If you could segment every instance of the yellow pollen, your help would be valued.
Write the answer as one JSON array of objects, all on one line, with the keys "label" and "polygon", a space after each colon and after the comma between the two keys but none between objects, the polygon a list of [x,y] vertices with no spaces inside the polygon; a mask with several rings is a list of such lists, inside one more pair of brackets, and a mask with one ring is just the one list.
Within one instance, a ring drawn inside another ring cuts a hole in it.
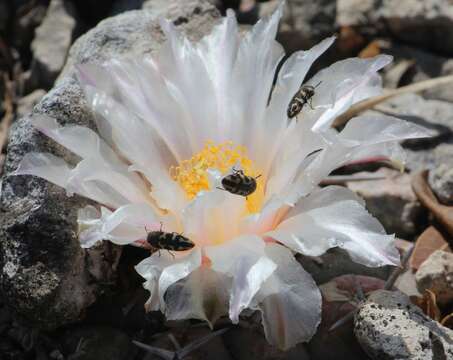
[{"label": "yellow pollen", "polygon": [[[235,165],[239,165],[247,176],[257,177],[260,173],[254,168],[252,162],[247,156],[247,149],[242,146],[236,145],[231,141],[218,144],[208,140],[201,151],[194,155],[191,159],[182,161],[178,166],[172,166],[169,170],[172,177],[185,191],[189,199],[194,198],[198,192],[205,190],[209,190],[208,169],[215,169],[219,171],[224,175],[230,172],[231,168]],[[247,197],[247,208],[250,213],[259,211],[263,198],[264,180],[262,176],[256,180],[257,182],[257,188],[255,192]]]}]

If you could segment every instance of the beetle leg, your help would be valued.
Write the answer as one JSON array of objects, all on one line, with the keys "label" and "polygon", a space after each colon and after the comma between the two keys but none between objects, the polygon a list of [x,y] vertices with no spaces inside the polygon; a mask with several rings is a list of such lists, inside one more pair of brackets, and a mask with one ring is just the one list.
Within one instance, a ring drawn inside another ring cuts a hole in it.
[{"label": "beetle leg", "polygon": [[312,105],[312,98],[310,98],[309,103],[310,108],[313,110],[315,110]]}]

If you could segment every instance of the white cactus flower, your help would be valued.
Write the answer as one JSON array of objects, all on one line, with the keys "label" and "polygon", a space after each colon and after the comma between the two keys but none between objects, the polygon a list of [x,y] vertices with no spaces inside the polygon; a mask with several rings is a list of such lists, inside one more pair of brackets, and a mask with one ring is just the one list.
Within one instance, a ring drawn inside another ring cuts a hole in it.
[{"label": "white cactus flower", "polygon": [[[146,305],[148,310],[162,310],[169,319],[198,318],[212,323],[227,313],[234,323],[244,309],[260,310],[267,340],[284,350],[313,336],[321,318],[321,295],[314,281],[294,258],[294,252],[317,257],[335,246],[345,249],[356,262],[369,266],[396,265],[400,261],[392,235],[387,235],[380,223],[365,210],[363,201],[346,188],[333,186],[318,188],[320,181],[332,171],[348,162],[371,156],[383,156],[402,159],[398,140],[427,136],[424,128],[387,116],[357,116],[339,132],[330,127],[334,119],[355,103],[381,93],[381,83],[377,71],[390,62],[392,57],[382,55],[369,59],[353,58],[338,62],[316,74],[307,84],[319,84],[312,99],[314,109],[304,106],[296,121],[288,119],[286,113],[289,102],[303,81],[311,65],[333,42],[335,38],[328,38],[309,50],[294,53],[282,65],[273,88],[274,74],[285,52],[275,39],[282,8],[260,21],[244,37],[240,36],[234,15],[230,12],[212,32],[197,43],[191,43],[166,20],[161,25],[167,39],[156,56],[130,59],[113,59],[102,65],[84,64],[79,66],[79,80],[95,114],[98,133],[81,126],[60,126],[56,120],[38,114],[32,121],[36,128],[80,157],[78,165],[72,168],[62,159],[47,153],[28,153],[15,173],[39,176],[66,189],[69,195],[75,193],[96,201],[100,209],[90,206],[79,211],[80,240],[82,247],[89,247],[104,239],[117,244],[146,244],[147,232],[163,227],[164,231],[182,233],[196,244],[188,251],[154,253],[135,267],[151,295]],[[246,198],[223,190],[219,181],[235,167],[256,178],[257,190]]]}]

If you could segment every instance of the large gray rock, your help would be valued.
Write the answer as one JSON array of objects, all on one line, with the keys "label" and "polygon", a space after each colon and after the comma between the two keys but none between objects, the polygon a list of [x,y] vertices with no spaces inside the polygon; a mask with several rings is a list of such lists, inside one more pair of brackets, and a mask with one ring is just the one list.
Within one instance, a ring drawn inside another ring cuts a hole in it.
[{"label": "large gray rock", "polygon": [[[8,305],[18,315],[39,327],[49,329],[77,320],[88,306],[94,301],[103,284],[110,282],[114,275],[121,249],[106,243],[92,250],[86,251],[81,249],[78,241],[76,219],[78,209],[86,205],[88,201],[76,196],[68,198],[64,190],[37,177],[12,175],[24,155],[30,151],[51,152],[64,158],[70,162],[74,161],[73,155],[40,134],[31,127],[27,116],[15,123],[10,133],[7,156],[4,167],[3,186],[0,199],[0,284]],[[158,49],[163,40],[163,36],[156,21],[156,17],[149,11],[134,11],[104,21],[78,40],[70,52],[70,58],[65,69],[68,76],[60,78],[55,88],[46,95],[34,109],[35,113],[44,113],[56,118],[62,124],[74,123],[94,127],[93,115],[87,105],[79,85],[72,76],[71,66],[77,62],[102,61],[113,56],[149,54]],[[181,7],[173,6],[168,17],[195,39],[208,32],[217,20],[218,14],[215,9],[202,0],[186,2]]]},{"label": "large gray rock", "polygon": [[453,4],[448,0],[429,0],[424,1],[414,0],[337,0],[337,23],[341,26],[354,26],[362,29],[364,33],[389,33],[394,37],[410,44],[415,44],[444,53],[453,53]]},{"label": "large gray rock", "polygon": [[415,274],[415,278],[419,291],[423,293],[425,289],[429,289],[436,294],[436,299],[439,304],[446,305],[449,303],[453,302],[453,254],[440,250],[436,250],[425,260]]},{"label": "large gray rock", "polygon": [[412,304],[408,296],[398,291],[393,292],[382,290],[378,290],[370,295],[366,301],[359,307],[354,320],[354,332],[360,344],[372,359],[425,360],[453,359],[453,331],[424,315],[421,309]]},{"label": "large gray rock", "polygon": [[31,46],[33,54],[32,71],[32,78],[35,79],[36,83],[46,88],[50,88],[63,67],[71,44],[74,30],[77,24],[75,14],[75,10],[71,2],[61,0],[52,0],[50,3],[42,23],[36,30],[35,37]]},{"label": "large gray rock", "polygon": [[[347,187],[358,194],[365,200],[368,211],[380,221],[388,233],[395,233],[398,237],[405,238],[412,238],[419,232],[422,221],[425,214],[421,205],[418,201],[411,187],[411,175],[385,168],[382,168],[371,175],[386,177],[384,179],[378,180],[353,181],[347,183]],[[368,172],[361,175],[370,175]],[[355,174],[360,176],[360,173]]]},{"label": "large gray rock", "polygon": [[164,37],[159,25],[159,19],[164,18],[171,19],[178,28],[182,29],[191,40],[197,40],[207,33],[217,21],[219,13],[207,0],[188,0],[183,3],[177,0],[154,3],[154,7],[149,7],[144,11],[136,10],[103,20],[98,26],[79,38],[70,49],[68,59],[58,81],[68,75],[72,74],[74,65],[87,62],[102,62],[112,57],[117,57],[123,55],[132,56],[136,55],[149,54],[159,49]]},{"label": "large gray rock", "polygon": [[[288,52],[309,48],[319,41],[326,37],[331,36],[336,32],[335,20],[336,8],[336,0],[320,0],[316,1],[308,0],[293,0],[286,2],[285,10],[280,25],[278,38]],[[268,15],[274,11],[281,2],[280,0],[270,0],[272,1],[260,3],[260,17]]]}]

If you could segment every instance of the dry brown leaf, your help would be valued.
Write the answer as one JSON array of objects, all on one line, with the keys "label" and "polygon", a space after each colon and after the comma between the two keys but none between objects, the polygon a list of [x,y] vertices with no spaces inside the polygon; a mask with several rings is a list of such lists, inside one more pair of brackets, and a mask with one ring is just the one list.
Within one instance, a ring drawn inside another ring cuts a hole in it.
[{"label": "dry brown leaf", "polygon": [[425,290],[422,297],[413,296],[411,299],[413,303],[422,309],[425,314],[436,321],[440,321],[441,313],[437,305],[436,296],[433,292],[429,290]]},{"label": "dry brown leaf", "polygon": [[434,251],[438,250],[442,250],[447,252],[451,252],[451,250],[448,243],[443,236],[434,226],[430,226],[419,236],[415,244],[415,248],[409,262],[410,266],[413,270],[417,270],[420,266]]},{"label": "dry brown leaf", "polygon": [[358,55],[359,58],[369,58],[374,57],[380,54],[381,52],[380,42],[377,40],[370,42]]},{"label": "dry brown leaf", "polygon": [[450,314],[446,316],[441,320],[441,324],[446,327],[452,329],[453,329],[453,313],[450,313]]},{"label": "dry brown leaf", "polygon": [[365,40],[363,36],[359,33],[351,26],[342,26],[339,30],[339,35],[337,43],[337,47],[339,51],[345,53],[349,53],[353,52],[354,53],[364,46]]},{"label": "dry brown leaf", "polygon": [[427,181],[428,171],[423,171],[413,176],[412,181],[412,187],[414,192],[419,200],[423,206],[427,208],[451,236],[453,236],[453,207],[443,205],[439,203],[439,202],[433,193]]}]

